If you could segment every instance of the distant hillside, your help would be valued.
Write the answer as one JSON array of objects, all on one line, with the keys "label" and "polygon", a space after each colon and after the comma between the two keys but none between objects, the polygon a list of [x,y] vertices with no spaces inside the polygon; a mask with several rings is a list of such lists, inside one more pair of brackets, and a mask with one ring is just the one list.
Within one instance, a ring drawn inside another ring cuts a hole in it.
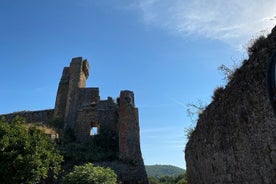
[{"label": "distant hillside", "polygon": [[148,177],[154,177],[158,178],[162,176],[176,176],[180,174],[184,174],[185,172],[185,170],[181,168],[175,166],[169,165],[148,165],[150,166],[145,166]]}]

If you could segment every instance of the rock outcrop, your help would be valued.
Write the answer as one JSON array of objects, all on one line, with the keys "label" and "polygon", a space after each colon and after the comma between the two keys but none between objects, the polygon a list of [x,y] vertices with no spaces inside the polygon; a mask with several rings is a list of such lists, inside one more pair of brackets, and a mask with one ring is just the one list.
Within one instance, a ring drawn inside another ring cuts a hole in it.
[{"label": "rock outcrop", "polygon": [[249,50],[249,59],[244,61],[241,67],[236,71],[227,85],[224,89],[221,88],[214,93],[213,100],[207,107],[205,111],[200,116],[196,128],[186,146],[185,153],[185,157],[187,165],[187,175],[189,184],[223,184],[227,183],[236,184],[269,184],[276,183],[276,118],[271,103],[267,90],[267,77],[275,77],[273,76],[267,76],[267,67],[273,52],[276,48],[274,42],[276,34],[276,26],[267,38],[263,38],[257,39],[255,43]]}]

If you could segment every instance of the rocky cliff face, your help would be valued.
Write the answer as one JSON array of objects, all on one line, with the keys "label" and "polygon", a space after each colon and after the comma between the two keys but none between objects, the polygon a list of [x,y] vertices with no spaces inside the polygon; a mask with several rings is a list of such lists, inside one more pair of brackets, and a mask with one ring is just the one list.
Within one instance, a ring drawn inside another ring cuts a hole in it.
[{"label": "rocky cliff face", "polygon": [[231,80],[224,89],[215,92],[213,101],[200,116],[195,130],[186,146],[185,153],[185,157],[187,165],[187,173],[189,184],[215,184],[228,183],[243,184],[248,183],[252,184],[269,183],[276,183],[276,118],[271,105],[267,94],[266,79],[267,69],[268,63],[273,52],[276,48],[273,44],[276,34],[276,26],[267,38],[258,40],[250,49],[250,55],[249,59],[244,61],[242,66],[236,71]]}]

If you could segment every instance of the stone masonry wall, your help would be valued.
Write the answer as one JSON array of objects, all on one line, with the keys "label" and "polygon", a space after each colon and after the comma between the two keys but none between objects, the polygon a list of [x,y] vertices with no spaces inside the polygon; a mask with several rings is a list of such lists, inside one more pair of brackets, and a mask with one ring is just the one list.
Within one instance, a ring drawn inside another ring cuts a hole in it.
[{"label": "stone masonry wall", "polygon": [[65,114],[67,98],[69,85],[70,74],[69,73],[69,67],[64,67],[63,72],[61,79],[59,83],[58,90],[56,98],[54,114],[54,118],[56,119],[61,118],[59,119],[63,119],[65,118]]},{"label": "stone masonry wall", "polygon": [[50,110],[32,111],[25,111],[15,112],[13,113],[0,115],[0,118],[4,118],[9,122],[13,120],[14,118],[18,116],[19,117],[25,118],[27,123],[39,123],[47,125],[48,124],[53,120],[54,109],[48,109]]},{"label": "stone masonry wall", "polygon": [[94,127],[99,126],[98,117],[98,112],[96,108],[95,107],[91,107],[86,109],[85,108],[78,110],[77,115],[77,117],[74,129],[75,134],[76,138],[79,142],[81,142],[89,140],[90,136],[91,127],[93,126]]},{"label": "stone masonry wall", "polygon": [[79,95],[78,100],[79,102],[78,107],[81,108],[83,106],[88,106],[86,105],[90,106],[98,104],[100,100],[99,92],[99,88],[80,88],[79,91]]},{"label": "stone masonry wall", "polygon": [[188,180],[189,184],[219,184],[223,183],[236,184],[269,184],[276,183],[276,119],[274,114],[267,94],[266,81],[266,74],[268,62],[272,52],[276,49],[273,45],[273,36],[276,36],[276,29],[274,29],[267,39],[262,39],[251,48],[249,59],[244,61],[243,65],[235,73],[232,79],[224,89],[220,89],[215,92],[213,101],[200,116],[196,128],[186,146],[185,153]]},{"label": "stone masonry wall", "polygon": [[68,128],[74,128],[74,124],[76,120],[77,113],[79,102],[79,88],[85,88],[86,82],[86,80],[89,74],[88,72],[89,66],[87,61],[82,59],[81,57],[77,57],[72,59],[69,70],[70,76],[68,92],[66,105],[65,116],[65,127]]},{"label": "stone masonry wall", "polygon": [[140,148],[139,120],[138,117],[138,110],[135,106],[134,101],[134,96],[133,92],[129,91],[121,91],[119,101],[119,156],[122,161],[131,165],[136,166],[128,173],[130,180],[124,183],[135,184],[141,183],[144,184],[148,184],[147,176],[144,165]]},{"label": "stone masonry wall", "polygon": [[137,110],[134,105],[134,95],[132,92],[128,91],[122,91],[120,95],[119,112],[119,135],[120,149],[119,147],[120,153],[120,158],[123,160],[129,161],[133,161],[133,158],[141,158],[139,131],[139,127],[138,123],[139,121],[137,115],[136,117],[137,111],[136,113]]},{"label": "stone masonry wall", "polygon": [[107,100],[101,100],[99,104],[98,103],[98,108],[100,127],[100,133],[106,134],[104,133],[110,133],[114,135],[118,136],[119,132],[118,131],[118,124],[119,118],[118,109],[118,105],[113,101],[114,100],[110,97],[109,96]]}]

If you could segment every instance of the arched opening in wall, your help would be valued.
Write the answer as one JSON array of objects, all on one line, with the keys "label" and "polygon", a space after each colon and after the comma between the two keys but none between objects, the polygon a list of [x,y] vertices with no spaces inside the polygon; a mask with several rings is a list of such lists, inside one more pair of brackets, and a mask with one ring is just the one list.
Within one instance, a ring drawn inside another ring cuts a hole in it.
[{"label": "arched opening in wall", "polygon": [[90,132],[90,136],[94,136],[99,134],[99,128],[98,123],[92,122],[91,123]]}]

